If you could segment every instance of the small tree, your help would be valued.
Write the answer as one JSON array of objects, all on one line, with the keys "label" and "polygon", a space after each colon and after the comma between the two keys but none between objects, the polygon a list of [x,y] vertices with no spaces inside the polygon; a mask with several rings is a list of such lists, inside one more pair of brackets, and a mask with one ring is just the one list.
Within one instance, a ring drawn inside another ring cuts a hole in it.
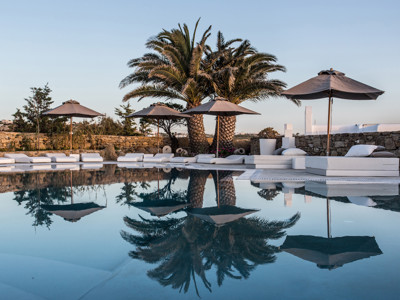
[{"label": "small tree", "polygon": [[126,117],[134,112],[134,111],[133,107],[132,109],[129,102],[128,101],[127,105],[120,105],[119,107],[115,108],[115,113],[119,118],[120,116],[122,127],[123,127],[122,132],[123,135],[127,136],[138,135],[136,126],[137,125],[134,119],[132,118],[126,118]]},{"label": "small tree", "polygon": [[[173,152],[177,151],[176,150],[179,146],[179,142],[177,138],[175,136],[174,131],[173,129],[180,126],[186,126],[186,123],[187,124],[185,119],[181,118],[182,119],[160,119],[159,125],[161,129],[163,129],[168,136],[171,142],[171,147]],[[183,106],[179,104],[173,103],[165,103],[165,105],[175,110],[182,112],[185,110]],[[149,121],[154,125],[157,126],[157,120],[153,119]]]},{"label": "small tree", "polygon": [[139,124],[139,130],[140,134],[144,135],[148,135],[148,134],[152,133],[152,129],[150,127],[152,124],[150,120],[145,118],[141,118]]},{"label": "small tree", "polygon": [[267,127],[259,132],[258,135],[260,138],[275,139],[279,136],[279,133],[271,127]]}]

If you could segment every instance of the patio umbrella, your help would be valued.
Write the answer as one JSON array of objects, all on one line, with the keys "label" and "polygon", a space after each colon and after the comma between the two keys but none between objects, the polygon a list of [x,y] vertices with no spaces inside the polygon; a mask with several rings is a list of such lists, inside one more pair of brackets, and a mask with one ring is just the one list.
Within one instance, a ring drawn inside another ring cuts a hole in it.
[{"label": "patio umbrella", "polygon": [[169,214],[175,211],[185,208],[189,204],[187,203],[183,203],[179,201],[169,200],[155,200],[153,201],[142,202],[136,203],[132,203],[131,205],[142,210],[147,212],[154,216],[161,217]]},{"label": "patio umbrella", "polygon": [[280,248],[282,250],[305,260],[316,263],[319,268],[328,269],[334,269],[343,266],[344,264],[382,254],[382,252],[376,242],[375,237],[363,236],[348,236],[332,238],[328,238],[313,236],[300,235],[298,236],[287,236],[283,244]]},{"label": "patio umbrella", "polygon": [[219,147],[219,130],[220,116],[234,116],[244,114],[260,114],[256,112],[248,109],[247,109],[236,104],[232,103],[221,97],[216,97],[216,98],[206,103],[196,107],[183,112],[183,114],[198,114],[217,115],[217,146],[216,157],[218,157]]},{"label": "patio umbrella", "polygon": [[378,96],[382,95],[385,92],[357,81],[345,76],[344,73],[331,69],[329,70],[324,70],[318,73],[318,76],[312,78],[283,92],[282,95],[290,99],[297,100],[312,100],[329,97],[328,111],[327,134],[327,156],[329,156],[330,150],[331,113],[331,107],[333,102],[333,98],[338,98],[350,100],[376,100]]},{"label": "patio umbrella", "polygon": [[146,108],[127,116],[127,118],[133,117],[134,118],[147,118],[156,119],[157,121],[157,152],[159,152],[159,123],[160,119],[172,119],[185,118],[189,118],[189,116],[184,115],[178,111],[175,110],[161,103],[155,103],[157,104],[153,104]]},{"label": "patio umbrella", "polygon": [[70,117],[70,151],[72,151],[72,117],[89,118],[93,118],[99,116],[103,116],[103,114],[97,112],[84,106],[80,105],[80,103],[74,100],[68,100],[61,105],[51,110],[45,112],[41,115],[52,117]]},{"label": "patio umbrella", "polygon": [[93,202],[83,203],[74,203],[73,192],[73,175],[71,169],[70,173],[70,177],[71,199],[71,204],[65,205],[42,205],[41,207],[44,209],[61,217],[66,221],[75,222],[81,219],[81,218],[106,207],[107,207],[107,199],[106,202],[106,206],[101,206]]},{"label": "patio umbrella", "polygon": [[221,226],[227,223],[232,222],[252,213],[256,212],[259,210],[251,209],[245,209],[235,206],[226,205],[218,207],[197,208],[193,208],[187,211],[187,213],[194,216],[204,220],[213,224]]},{"label": "patio umbrella", "polygon": [[342,266],[347,263],[366,258],[382,254],[382,253],[374,237],[364,236],[354,236],[332,237],[331,232],[331,220],[330,201],[328,195],[326,198],[327,238],[307,235],[287,236],[280,249],[302,259],[316,263],[318,267],[331,270]]}]

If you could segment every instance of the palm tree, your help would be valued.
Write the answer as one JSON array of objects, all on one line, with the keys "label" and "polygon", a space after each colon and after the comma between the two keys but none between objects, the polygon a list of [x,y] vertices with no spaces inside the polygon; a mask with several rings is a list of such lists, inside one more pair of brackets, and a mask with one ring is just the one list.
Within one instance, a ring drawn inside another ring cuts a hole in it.
[{"label": "palm tree", "polygon": [[[250,44],[248,40],[244,41],[237,39],[225,42],[223,34],[219,31],[217,42],[217,49],[214,51],[207,50],[206,64],[213,64],[213,67],[209,67],[209,83],[212,87],[215,94],[226,99],[232,103],[239,104],[246,100],[257,101],[263,100],[271,97],[278,96],[286,85],[285,83],[279,80],[269,79],[269,74],[278,71],[285,71],[285,67],[276,63],[277,59],[274,55],[257,52]],[[236,122],[236,116],[220,117],[220,147],[232,148]],[[216,149],[216,133],[211,147]],[[241,41],[240,45],[236,47],[230,47],[233,43]]]},{"label": "palm tree", "polygon": [[190,170],[190,177],[187,192],[187,200],[188,202],[192,208],[202,208],[203,206],[204,195],[205,187],[206,182],[210,171],[206,170]]},{"label": "palm tree", "polygon": [[142,260],[149,263],[158,263],[158,266],[147,273],[149,277],[158,281],[162,286],[167,286],[187,292],[192,281],[197,295],[199,296],[199,291],[196,281],[196,275],[200,278],[206,288],[211,292],[211,283],[207,280],[206,273],[215,266],[217,274],[217,282],[220,287],[226,276],[235,279],[248,278],[251,272],[259,265],[273,263],[276,258],[275,253],[279,252],[279,248],[268,244],[268,239],[279,239],[285,235],[285,229],[292,227],[300,219],[300,214],[296,214],[287,221],[269,221],[259,218],[243,218],[218,228],[212,224],[192,216],[183,217],[179,219],[171,218],[159,220],[141,218],[140,220],[124,217],[125,225],[139,234],[133,234],[126,231],[121,232],[122,238],[133,245],[135,249],[129,253],[132,258]]},{"label": "palm tree", "polygon": [[[164,30],[147,42],[145,46],[155,52],[145,54],[139,58],[130,60],[127,65],[131,68],[134,68],[134,72],[122,80],[120,84],[120,89],[134,83],[140,83],[141,85],[125,95],[123,99],[125,101],[134,98],[142,99],[145,97],[161,98],[165,100],[176,100],[185,101],[187,110],[200,105],[201,101],[210,95],[205,83],[205,73],[202,69],[202,58],[207,47],[206,42],[210,34],[211,26],[204,32],[199,42],[195,42],[196,35],[199,19],[196,23],[193,34],[191,37],[187,24],[179,25],[179,29]],[[208,151],[208,144],[204,130],[203,115],[198,115],[187,120],[190,147],[192,152],[198,153]]]}]

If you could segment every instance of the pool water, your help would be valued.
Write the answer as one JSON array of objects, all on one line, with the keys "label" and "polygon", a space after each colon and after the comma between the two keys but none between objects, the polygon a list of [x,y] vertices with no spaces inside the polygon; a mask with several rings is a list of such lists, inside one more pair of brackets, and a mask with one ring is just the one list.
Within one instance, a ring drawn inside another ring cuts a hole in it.
[{"label": "pool water", "polygon": [[106,165],[100,170],[41,172],[30,172],[0,175],[0,241],[0,299],[282,299],[398,299],[400,291],[400,198],[398,185],[351,185],[308,182],[258,183],[236,179],[242,172],[174,169],[136,169],[118,168],[114,165]]}]

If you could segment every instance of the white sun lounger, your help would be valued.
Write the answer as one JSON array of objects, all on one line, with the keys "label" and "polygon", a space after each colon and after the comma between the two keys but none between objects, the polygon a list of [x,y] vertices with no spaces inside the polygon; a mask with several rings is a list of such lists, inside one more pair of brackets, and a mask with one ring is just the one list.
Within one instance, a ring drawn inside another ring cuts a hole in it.
[{"label": "white sun lounger", "polygon": [[66,154],[64,153],[46,153],[45,156],[51,159],[52,162],[61,163],[67,163],[76,162],[78,161],[76,157],[66,156]]},{"label": "white sun lounger", "polygon": [[172,157],[173,159],[174,155],[175,154],[167,153],[158,153],[153,157],[145,157],[143,158],[143,162],[150,162],[154,163],[154,162],[158,163],[169,162]]},{"label": "white sun lounger", "polygon": [[296,156],[274,155],[249,155],[251,156],[246,156],[245,160],[245,164],[253,168],[260,169],[305,169],[305,156]]},{"label": "white sun lounger", "polygon": [[5,154],[4,157],[14,159],[16,163],[50,163],[51,161],[51,159],[47,157],[30,157],[24,154]]},{"label": "white sun lounger", "polygon": [[99,163],[95,164],[96,163],[91,163],[87,164],[82,164],[81,167],[82,170],[97,170],[101,169],[104,165]]},{"label": "white sun lounger", "polygon": [[141,162],[143,161],[144,157],[153,157],[153,154],[135,153],[128,153],[124,156],[119,156],[117,159],[118,162]]},{"label": "white sun lounger", "polygon": [[233,164],[231,165],[238,164],[243,164],[244,161],[246,156],[244,155],[231,155],[225,158],[209,158],[211,157],[205,158],[199,158],[197,161],[197,163],[213,164]]},{"label": "white sun lounger", "polygon": [[364,157],[306,157],[306,171],[309,173],[326,176],[371,176],[375,177],[386,176],[399,176],[399,158],[386,158]]},{"label": "white sun lounger", "polygon": [[52,168],[55,170],[80,170],[79,165],[77,164],[55,164],[57,165],[52,165]]},{"label": "white sun lounger", "polygon": [[0,164],[11,164],[15,163],[15,159],[3,157],[0,157]]},{"label": "white sun lounger", "polygon": [[99,153],[82,153],[81,156],[81,161],[84,162],[103,162],[103,158],[101,157]]},{"label": "white sun lounger", "polygon": [[202,159],[213,158],[215,157],[215,154],[199,154],[193,157],[174,157],[170,159],[170,163],[184,163],[182,164],[190,163],[194,163],[198,161],[198,159]]}]

